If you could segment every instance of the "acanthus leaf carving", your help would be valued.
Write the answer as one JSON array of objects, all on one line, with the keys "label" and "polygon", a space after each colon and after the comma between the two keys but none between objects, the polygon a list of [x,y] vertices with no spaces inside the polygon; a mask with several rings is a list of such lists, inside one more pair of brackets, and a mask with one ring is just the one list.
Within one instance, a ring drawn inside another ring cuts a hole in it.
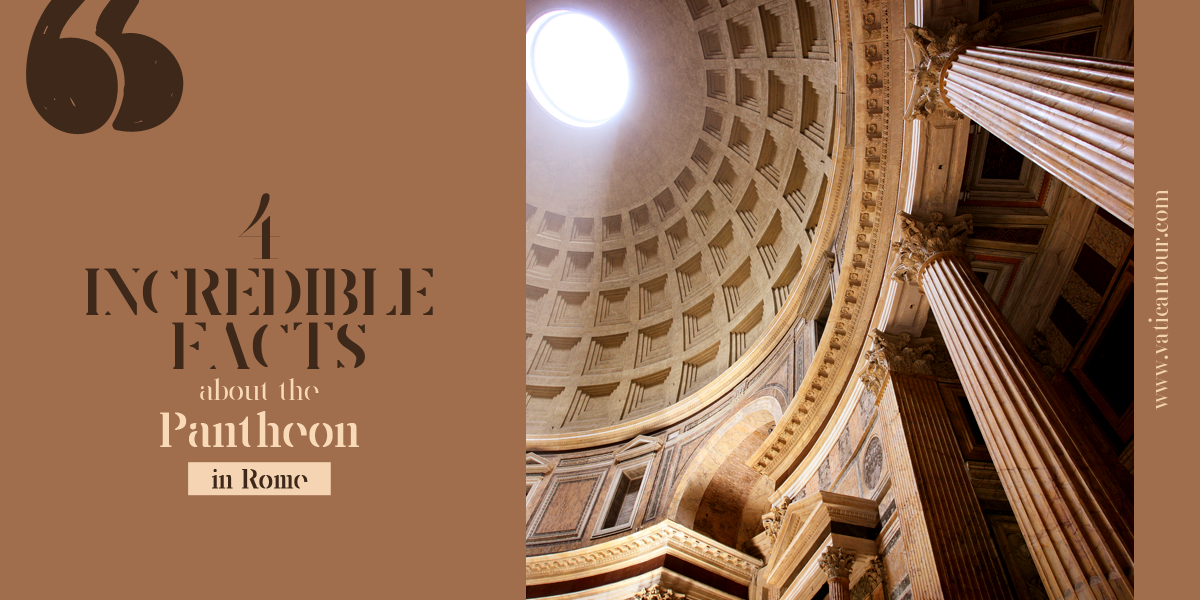
[{"label": "acanthus leaf carving", "polygon": [[855,558],[855,551],[845,549],[838,547],[829,547],[819,558],[818,564],[826,573],[829,579],[840,578],[849,578]]},{"label": "acanthus leaf carving", "polygon": [[961,119],[963,115],[954,109],[942,96],[941,79],[944,66],[969,46],[993,40],[1001,32],[999,12],[972,26],[953,18],[949,19],[950,29],[940,36],[929,29],[909,23],[905,29],[905,34],[917,57],[917,66],[908,73],[913,82],[912,100],[906,115],[907,120],[921,119],[934,115],[939,109],[950,119]]},{"label": "acanthus leaf carving", "polygon": [[866,365],[860,377],[864,384],[872,393],[879,394],[883,383],[889,371],[893,371],[922,375],[933,375],[933,365],[935,358],[933,347],[934,338],[912,338],[908,333],[889,334],[876,329],[872,333],[873,345],[866,357]]},{"label": "acanthus leaf carving", "polygon": [[778,505],[772,506],[771,511],[762,516],[762,523],[767,534],[774,545],[791,501],[790,497],[784,496]]},{"label": "acanthus leaf carving", "polygon": [[872,589],[876,586],[882,585],[886,591],[886,571],[883,559],[876,557],[871,560],[863,577],[869,582]]},{"label": "acanthus leaf carving", "polygon": [[922,266],[931,257],[936,254],[950,252],[966,255],[965,249],[968,237],[973,231],[972,217],[968,214],[948,219],[941,212],[931,212],[928,218],[920,218],[905,212],[899,212],[901,239],[893,243],[893,248],[897,251],[898,261],[893,274],[898,280],[908,283],[919,283],[918,275]]},{"label": "acanthus leaf carving", "polygon": [[686,600],[686,596],[656,584],[641,590],[631,596],[631,600]]}]

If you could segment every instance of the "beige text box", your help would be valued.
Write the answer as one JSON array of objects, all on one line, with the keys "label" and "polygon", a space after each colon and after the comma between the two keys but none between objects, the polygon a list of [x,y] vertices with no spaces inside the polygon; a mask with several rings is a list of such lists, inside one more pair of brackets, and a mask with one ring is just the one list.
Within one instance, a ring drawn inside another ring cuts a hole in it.
[{"label": "beige text box", "polygon": [[310,495],[331,495],[331,462],[188,462],[188,495],[247,496]]}]

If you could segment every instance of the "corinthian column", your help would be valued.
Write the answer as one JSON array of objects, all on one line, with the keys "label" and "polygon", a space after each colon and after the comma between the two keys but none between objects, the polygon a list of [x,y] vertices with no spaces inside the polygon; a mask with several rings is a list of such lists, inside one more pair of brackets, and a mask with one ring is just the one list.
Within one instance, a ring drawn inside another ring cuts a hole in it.
[{"label": "corinthian column", "polygon": [[855,557],[855,552],[833,547],[826,550],[819,558],[818,566],[825,571],[828,578],[827,582],[829,591],[828,600],[851,600],[849,584],[849,579]]},{"label": "corinthian column", "polygon": [[910,117],[925,117],[939,107],[952,117],[967,116],[1020,153],[1133,227],[1134,145],[1134,68],[1131,63],[985,45],[999,29],[998,14],[987,20],[970,28],[956,22],[943,37],[911,24],[906,31],[921,59],[915,71],[917,86]]},{"label": "corinthian column", "polygon": [[1034,561],[1051,598],[1133,599],[1132,501],[1124,482],[1073,422],[1043,374],[970,269],[964,250],[971,224],[969,214],[949,221],[936,212],[927,220],[900,213],[902,239],[894,245],[899,255],[896,278],[920,285],[929,302],[947,346]]},{"label": "corinthian column", "polygon": [[862,381],[880,399],[881,428],[892,473],[893,487],[914,599],[1012,599],[997,551],[991,542],[988,527],[972,486],[932,369],[932,338],[911,339],[907,334],[891,335],[876,330]]}]

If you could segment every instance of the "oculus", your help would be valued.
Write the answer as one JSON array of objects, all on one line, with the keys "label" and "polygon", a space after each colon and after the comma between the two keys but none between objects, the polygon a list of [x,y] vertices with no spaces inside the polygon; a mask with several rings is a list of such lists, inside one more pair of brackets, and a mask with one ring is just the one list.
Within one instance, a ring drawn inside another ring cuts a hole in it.
[{"label": "oculus", "polygon": [[559,121],[581,128],[595,127],[608,121],[619,112],[625,102],[629,87],[629,76],[624,56],[616,40],[604,26],[591,17],[573,11],[559,10],[543,14],[529,26],[526,37],[526,78],[529,89],[540,105]]}]

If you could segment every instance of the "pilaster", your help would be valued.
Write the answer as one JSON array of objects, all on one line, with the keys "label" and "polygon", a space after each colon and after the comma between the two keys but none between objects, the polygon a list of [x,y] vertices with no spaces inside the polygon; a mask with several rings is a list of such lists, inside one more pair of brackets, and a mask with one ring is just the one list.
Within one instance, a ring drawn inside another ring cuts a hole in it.
[{"label": "pilaster", "polygon": [[883,437],[892,475],[892,482],[914,599],[943,598],[1011,599],[1000,558],[990,538],[986,521],[976,497],[936,380],[932,375],[934,356],[931,338],[913,339],[906,334],[890,335],[877,330],[862,378],[868,388],[878,388]]}]

